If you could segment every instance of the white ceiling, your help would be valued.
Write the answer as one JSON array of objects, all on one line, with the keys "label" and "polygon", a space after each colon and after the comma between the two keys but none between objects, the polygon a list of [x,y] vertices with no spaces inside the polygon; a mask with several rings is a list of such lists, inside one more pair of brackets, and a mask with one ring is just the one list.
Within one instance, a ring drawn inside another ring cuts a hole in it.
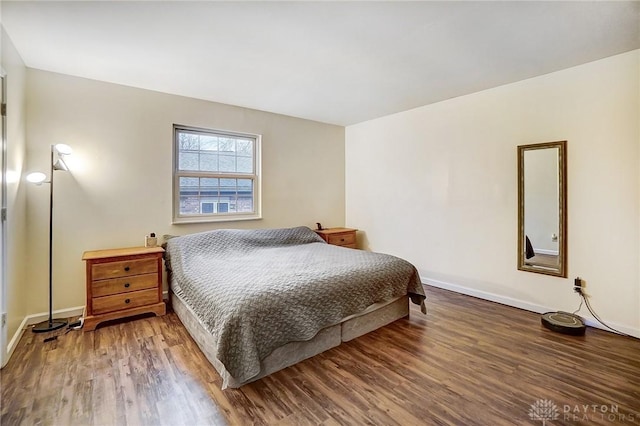
[{"label": "white ceiling", "polygon": [[0,6],[0,20],[28,67],[290,115],[340,125],[347,125],[540,75],[640,48],[640,2],[523,2],[319,2],[105,1],[99,2],[3,1]]}]

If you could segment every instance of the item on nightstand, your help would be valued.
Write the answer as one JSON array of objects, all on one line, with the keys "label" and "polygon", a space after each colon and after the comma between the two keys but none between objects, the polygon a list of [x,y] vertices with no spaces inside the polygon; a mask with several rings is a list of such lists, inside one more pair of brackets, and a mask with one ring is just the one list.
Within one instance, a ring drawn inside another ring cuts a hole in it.
[{"label": "item on nightstand", "polygon": [[156,233],[150,233],[149,235],[145,236],[145,247],[156,247],[157,245],[157,238],[155,234]]},{"label": "item on nightstand", "polygon": [[317,226],[317,230],[323,230],[323,228],[321,224],[322,223],[317,222],[316,224]]}]

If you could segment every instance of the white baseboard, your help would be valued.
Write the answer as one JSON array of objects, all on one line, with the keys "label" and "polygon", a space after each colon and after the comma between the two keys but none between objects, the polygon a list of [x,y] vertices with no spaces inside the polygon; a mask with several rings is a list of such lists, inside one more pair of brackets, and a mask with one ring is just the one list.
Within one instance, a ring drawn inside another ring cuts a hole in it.
[{"label": "white baseboard", "polygon": [[[18,343],[24,332],[29,326],[48,320],[49,315],[48,312],[43,312],[34,314],[28,315],[23,319],[20,325],[7,345],[7,354],[3,368],[9,360],[16,348]],[[85,306],[74,307],[53,311],[54,318],[65,318],[83,315]]]},{"label": "white baseboard", "polygon": [[[79,306],[63,309],[53,311],[53,318],[66,318],[76,316],[82,316],[84,312],[85,306]],[[27,322],[27,326],[37,324],[44,321],[47,321],[49,317],[49,312],[44,312],[28,315],[25,319]]]},{"label": "white baseboard", "polygon": [[16,347],[26,328],[27,324],[27,317],[25,317],[9,342],[7,346],[7,351],[5,361],[2,367],[4,367],[11,357]]},{"label": "white baseboard", "polygon": [[534,248],[534,251],[536,254],[553,255],[557,256],[560,253],[556,250],[554,250],[544,249]]},{"label": "white baseboard", "polygon": [[[422,283],[425,285],[440,288],[490,301],[525,310],[542,314],[548,312],[558,310],[556,308],[540,305],[517,299],[454,284],[434,279],[426,278],[422,278]],[[640,330],[611,322],[610,326],[628,335],[638,338],[640,338]],[[592,318],[587,318],[583,317],[587,326],[596,328],[611,332],[613,332]]]}]

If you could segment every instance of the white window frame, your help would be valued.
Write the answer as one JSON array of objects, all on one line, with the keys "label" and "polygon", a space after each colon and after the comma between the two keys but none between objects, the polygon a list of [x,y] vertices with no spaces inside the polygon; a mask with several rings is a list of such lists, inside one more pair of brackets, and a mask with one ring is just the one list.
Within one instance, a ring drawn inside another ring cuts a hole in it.
[{"label": "white window frame", "polygon": [[[173,124],[173,217],[172,224],[252,220],[262,219],[261,208],[261,135],[222,130],[202,128]],[[228,136],[254,139],[253,174],[241,173],[223,172],[179,171],[178,157],[179,153],[178,140],[177,136],[180,131],[184,131],[221,136]],[[180,214],[180,194],[179,181],[181,177],[230,178],[251,179],[253,183],[253,212],[239,213],[234,212],[228,213],[218,213],[217,205],[213,214]]]}]

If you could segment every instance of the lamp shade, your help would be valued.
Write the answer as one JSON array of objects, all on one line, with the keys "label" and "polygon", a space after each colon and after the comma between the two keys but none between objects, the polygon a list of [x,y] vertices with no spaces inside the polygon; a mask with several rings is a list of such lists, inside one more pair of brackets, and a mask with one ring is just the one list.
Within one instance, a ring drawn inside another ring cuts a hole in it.
[{"label": "lamp shade", "polygon": [[56,170],[68,171],[69,170],[67,165],[62,157],[61,157],[57,159],[53,165],[53,169]]},{"label": "lamp shade", "polygon": [[47,175],[41,172],[32,172],[26,176],[27,181],[31,183],[38,184],[39,184],[43,183],[46,179]]},{"label": "lamp shade", "polygon": [[55,144],[54,147],[57,153],[61,155],[69,155],[72,153],[72,149],[69,145],[63,144]]}]

